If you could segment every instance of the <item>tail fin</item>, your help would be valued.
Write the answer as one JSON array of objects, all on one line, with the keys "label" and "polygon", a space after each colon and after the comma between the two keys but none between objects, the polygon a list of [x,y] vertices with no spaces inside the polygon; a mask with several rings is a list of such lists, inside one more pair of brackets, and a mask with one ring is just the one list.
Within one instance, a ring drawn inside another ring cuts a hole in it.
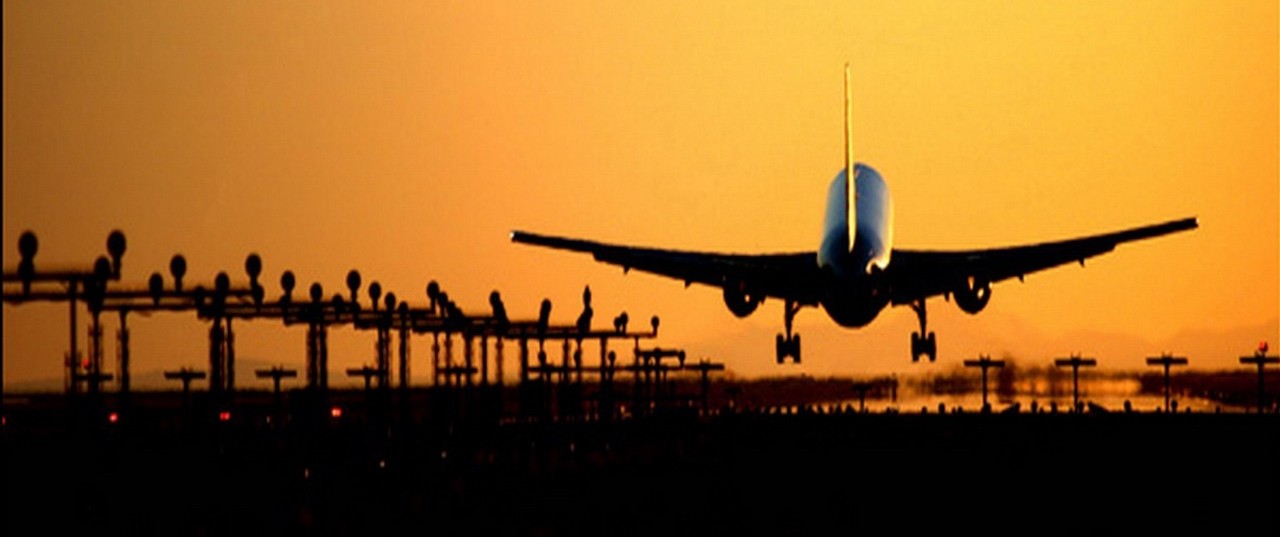
[{"label": "tail fin", "polygon": [[857,200],[856,169],[853,159],[852,130],[852,111],[851,78],[850,63],[845,63],[845,156],[846,180],[848,239],[848,250],[852,251],[856,238],[857,212]]}]

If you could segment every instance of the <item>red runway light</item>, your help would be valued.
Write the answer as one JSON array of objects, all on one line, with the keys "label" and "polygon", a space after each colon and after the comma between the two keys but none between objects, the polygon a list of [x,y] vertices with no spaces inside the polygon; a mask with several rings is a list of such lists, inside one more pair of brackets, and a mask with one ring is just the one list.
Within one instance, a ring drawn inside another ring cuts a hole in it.
[{"label": "red runway light", "polygon": [[219,420],[223,422],[230,421],[231,417],[231,412],[227,411],[221,411],[219,414]]},{"label": "red runway light", "polygon": [[335,406],[331,408],[330,414],[332,418],[336,419],[341,418],[343,412],[341,407]]},{"label": "red runway light", "polygon": [[117,423],[119,419],[119,416],[117,412],[111,412],[108,416],[108,421],[113,424]]}]

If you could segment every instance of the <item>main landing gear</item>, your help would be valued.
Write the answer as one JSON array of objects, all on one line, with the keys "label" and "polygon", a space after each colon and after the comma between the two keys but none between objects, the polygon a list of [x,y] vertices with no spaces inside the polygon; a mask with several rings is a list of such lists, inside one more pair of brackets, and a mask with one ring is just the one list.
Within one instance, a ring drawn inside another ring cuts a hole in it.
[{"label": "main landing gear", "polygon": [[800,335],[792,333],[793,321],[796,314],[800,309],[800,305],[793,301],[787,301],[784,307],[785,309],[784,315],[785,334],[778,334],[776,337],[776,355],[777,363],[781,364],[785,363],[788,357],[792,357],[795,363],[800,363]]},{"label": "main landing gear", "polygon": [[926,332],[927,326],[927,315],[925,301],[922,299],[911,304],[911,308],[917,315],[920,326],[920,332],[912,332],[911,339],[912,361],[917,363],[922,355],[928,357],[929,362],[934,362],[936,359],[936,337],[934,332]]}]

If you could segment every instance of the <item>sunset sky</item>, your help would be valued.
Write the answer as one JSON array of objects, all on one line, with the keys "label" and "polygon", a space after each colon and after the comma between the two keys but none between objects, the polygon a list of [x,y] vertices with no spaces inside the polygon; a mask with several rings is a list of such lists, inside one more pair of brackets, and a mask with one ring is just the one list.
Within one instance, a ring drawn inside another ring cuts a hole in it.
[{"label": "sunset sky", "polygon": [[[3,3],[3,266],[16,267],[18,234],[33,229],[41,241],[36,267],[88,265],[104,251],[107,232],[120,228],[128,237],[123,280],[140,285],[179,251],[188,258],[190,286],[225,270],[239,280],[247,253],[262,255],[269,296],[285,268],[336,293],[352,267],[413,303],[423,304],[425,282],[436,279],[465,311],[486,313],[488,292],[499,289],[513,317],[535,317],[542,297],[555,302],[554,320],[573,322],[588,284],[600,327],[625,308],[634,320],[662,317],[660,344],[728,363],[737,375],[918,373],[984,354],[1041,366],[1073,352],[1096,357],[1103,367],[1145,369],[1143,358],[1166,351],[1189,357],[1193,368],[1232,368],[1263,339],[1280,345],[1280,135],[1280,19],[1275,1],[601,2],[7,1]],[[880,170],[896,200],[895,244],[905,248],[968,249],[1061,239],[1192,216],[1200,218],[1198,230],[1122,246],[1111,254],[997,285],[988,309],[972,317],[941,299],[929,301],[930,326],[939,336],[938,363],[912,365],[908,349],[916,317],[906,308],[888,309],[866,329],[841,329],[818,308],[801,311],[796,328],[806,341],[802,366],[774,364],[774,334],[782,328],[782,303],[770,300],[745,321],[726,310],[719,291],[596,263],[588,256],[511,244],[507,233],[517,229],[645,246],[741,253],[815,250],[827,186],[843,163],[843,64],[852,64],[855,158]],[[66,304],[3,306],[4,385],[61,378],[68,333]],[[132,316],[134,374],[207,365],[207,326],[188,315]],[[237,356],[245,364],[303,366],[305,329],[261,321],[237,325]],[[332,371],[373,361],[374,336],[342,327],[331,334]],[[429,338],[414,340],[415,378],[426,378]],[[116,317],[106,317],[108,368],[114,369]]]}]

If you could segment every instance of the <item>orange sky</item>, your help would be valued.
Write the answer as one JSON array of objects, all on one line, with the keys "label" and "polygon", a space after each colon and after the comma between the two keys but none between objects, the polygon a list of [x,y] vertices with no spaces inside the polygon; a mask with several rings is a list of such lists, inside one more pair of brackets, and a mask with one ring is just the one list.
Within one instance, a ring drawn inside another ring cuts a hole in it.
[{"label": "orange sky", "polygon": [[[626,308],[633,319],[662,316],[662,344],[720,360],[743,375],[919,372],[985,353],[1041,365],[1074,351],[1096,356],[1103,366],[1141,368],[1143,358],[1166,350],[1189,356],[1193,367],[1230,368],[1262,338],[1279,344],[1278,16],[1276,2],[846,2],[820,3],[666,2],[113,2],[4,2],[3,261],[7,271],[17,264],[16,236],[30,228],[41,238],[37,265],[91,263],[113,227],[126,231],[125,280],[141,283],[178,251],[187,256],[192,283],[226,269],[238,277],[247,252],[262,254],[270,293],[284,268],[337,292],[350,268],[421,304],[424,283],[435,278],[466,310],[485,311],[490,290],[501,290],[514,316],[533,316],[542,297],[552,298],[560,321],[576,318],[582,286],[590,284],[600,324]],[[1196,215],[1200,230],[1122,247],[1082,268],[1070,265],[996,287],[988,309],[972,318],[940,300],[930,302],[930,321],[939,338],[939,365],[912,365],[907,351],[915,317],[906,308],[887,310],[867,329],[841,330],[818,309],[800,312],[796,328],[805,338],[804,365],[774,366],[773,334],[781,329],[782,304],[770,300],[747,321],[731,316],[717,291],[597,264],[589,257],[510,244],[506,234],[513,228],[645,245],[737,253],[815,249],[826,186],[843,162],[843,66],[853,64],[855,157],[878,168],[894,191],[899,247],[976,248],[1071,237]],[[4,306],[4,382],[60,377],[67,336],[66,307],[47,305]],[[134,373],[205,364],[205,328],[187,315],[132,319]],[[302,366],[304,331],[260,321],[237,332],[239,359]],[[334,370],[372,361],[373,337],[341,328],[332,335]],[[417,342],[415,371],[424,376],[428,344]]]}]

